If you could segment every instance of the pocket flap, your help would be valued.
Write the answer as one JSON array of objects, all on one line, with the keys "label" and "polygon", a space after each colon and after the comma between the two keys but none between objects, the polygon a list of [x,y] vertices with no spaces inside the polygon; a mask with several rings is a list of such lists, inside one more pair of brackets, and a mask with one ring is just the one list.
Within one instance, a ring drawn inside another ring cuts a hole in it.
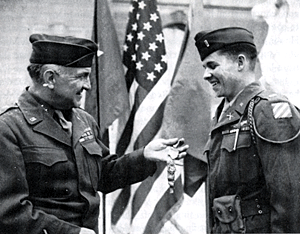
[{"label": "pocket flap", "polygon": [[[249,131],[240,131],[238,135],[238,137],[236,145],[236,149],[240,148],[244,148],[252,146],[251,145],[251,136]],[[232,152],[234,149],[234,147],[237,135],[236,133],[231,133],[223,135],[223,138],[221,147],[222,149],[226,149],[228,152]]]},{"label": "pocket flap", "polygon": [[64,162],[68,160],[67,156],[65,155],[61,149],[55,148],[34,147],[31,148],[31,147],[23,150],[24,158],[25,163],[39,163],[43,164],[47,166],[51,166],[59,162]]},{"label": "pocket flap", "polygon": [[81,142],[82,147],[91,155],[100,155],[98,156],[102,157],[102,149],[98,143],[94,140],[90,141],[85,141]]},{"label": "pocket flap", "polygon": [[235,195],[231,195],[229,196],[225,196],[214,199],[213,204],[213,210],[215,214],[215,218],[216,216],[222,223],[226,223],[227,224],[231,223],[235,220],[236,220],[238,213],[236,209],[237,204],[238,200],[236,200],[236,196]]}]

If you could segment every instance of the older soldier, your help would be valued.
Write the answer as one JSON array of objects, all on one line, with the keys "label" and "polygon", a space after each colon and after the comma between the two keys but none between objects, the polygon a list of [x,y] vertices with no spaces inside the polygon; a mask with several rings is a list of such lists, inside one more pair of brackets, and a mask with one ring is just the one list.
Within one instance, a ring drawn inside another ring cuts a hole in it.
[{"label": "older soldier", "polygon": [[[89,75],[91,70],[92,60],[97,50],[96,44],[90,40],[72,37],[62,37],[40,34],[34,34],[29,38],[33,49],[28,70],[33,82],[32,86],[26,88],[19,98],[17,103],[4,111],[0,117],[0,233],[11,234],[21,233],[26,234],[69,234],[73,233],[88,234],[98,233],[99,198],[98,191],[107,193],[130,184],[140,181],[152,175],[156,169],[155,161],[170,161],[167,153],[168,147],[176,143],[178,139],[159,139],[151,142],[143,148],[124,156],[108,155],[109,151],[101,142],[99,138],[99,129],[94,119],[87,113],[79,107],[83,91],[90,89]],[[179,158],[183,157],[188,146],[178,147]]]},{"label": "older soldier", "polygon": [[217,97],[224,97],[216,111],[208,141],[205,150],[208,162],[208,182],[209,232],[216,233],[286,233],[291,232],[300,233],[300,158],[299,154],[300,146],[299,132],[300,126],[300,117],[298,111],[286,98],[274,93],[265,90],[256,79],[254,70],[256,62],[257,52],[252,33],[244,28],[232,27],[209,31],[199,32],[195,37],[196,44],[205,70],[204,79],[210,83]]}]

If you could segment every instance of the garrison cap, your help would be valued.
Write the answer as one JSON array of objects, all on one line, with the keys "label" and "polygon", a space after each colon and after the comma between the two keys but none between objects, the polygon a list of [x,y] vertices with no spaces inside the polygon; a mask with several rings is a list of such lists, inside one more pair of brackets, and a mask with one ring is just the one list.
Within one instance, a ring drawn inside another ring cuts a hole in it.
[{"label": "garrison cap", "polygon": [[61,65],[67,67],[91,67],[93,58],[98,49],[97,44],[90,40],[86,39],[69,36],[64,37],[44,34],[32,34],[29,39],[32,44],[32,51],[30,59],[29,58],[30,63],[45,64],[52,64]]},{"label": "garrison cap", "polygon": [[230,27],[226,28],[223,28],[211,31],[202,31],[196,34],[195,39],[195,44],[199,52],[202,62],[207,56],[216,51],[224,48],[229,45],[244,43],[248,44],[256,49],[254,42],[254,38],[252,32],[251,32],[244,28],[236,27]]}]

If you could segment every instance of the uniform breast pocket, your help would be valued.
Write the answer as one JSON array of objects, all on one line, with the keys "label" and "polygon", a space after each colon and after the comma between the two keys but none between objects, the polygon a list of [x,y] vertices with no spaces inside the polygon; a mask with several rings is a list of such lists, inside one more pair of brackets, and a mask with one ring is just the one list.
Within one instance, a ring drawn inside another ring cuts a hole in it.
[{"label": "uniform breast pocket", "polygon": [[100,178],[101,168],[102,149],[98,143],[94,140],[89,140],[81,142],[82,147],[85,149],[85,160],[86,158],[89,173],[92,186],[95,192],[98,190],[98,183]]},{"label": "uniform breast pocket", "polygon": [[251,145],[251,137],[250,132],[246,131],[244,132],[242,131],[237,134],[236,132],[235,132],[223,135],[222,143],[221,148],[226,150],[229,152],[233,152],[231,151],[246,149],[250,147]]},{"label": "uniform breast pocket", "polygon": [[240,131],[238,135],[235,133],[230,133],[223,136],[222,144],[221,147],[222,151],[221,162],[228,166],[225,170],[227,175],[231,174],[232,179],[234,177],[239,178],[240,182],[248,183],[258,176],[260,168],[260,164],[259,157],[255,153],[254,147],[252,144],[250,131]]},{"label": "uniform breast pocket", "polygon": [[56,186],[58,182],[63,180],[68,177],[72,177],[72,171],[74,171],[73,165],[68,162],[68,158],[65,152],[61,149],[49,147],[50,148],[44,147],[31,146],[23,148],[23,155],[26,167],[26,175],[30,191],[31,189],[31,194],[38,196],[43,196],[43,194],[47,193],[51,196],[54,191]]}]

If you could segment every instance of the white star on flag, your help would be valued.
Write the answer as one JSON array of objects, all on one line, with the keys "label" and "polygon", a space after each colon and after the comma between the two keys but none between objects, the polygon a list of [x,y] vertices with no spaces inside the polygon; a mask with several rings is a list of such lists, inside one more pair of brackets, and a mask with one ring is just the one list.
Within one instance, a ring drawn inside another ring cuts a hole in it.
[{"label": "white star on flag", "polygon": [[129,12],[133,12],[134,8],[133,6],[130,6]]},{"label": "white star on flag", "polygon": [[136,55],[134,53],[132,56],[132,61],[136,61]]},{"label": "white star on flag", "polygon": [[138,27],[137,23],[134,23],[132,26],[132,30],[135,31],[137,31],[137,27]]},{"label": "white star on flag", "polygon": [[151,22],[146,22],[148,23],[144,23],[144,29],[146,29],[147,31],[151,31],[150,30],[152,27],[150,23]]},{"label": "white star on flag", "polygon": [[128,49],[128,47],[125,43],[123,46],[123,50],[126,52]]},{"label": "white star on flag", "polygon": [[156,13],[152,13],[154,14],[150,14],[150,20],[154,21],[155,23],[159,17],[158,17]]},{"label": "white star on flag", "polygon": [[127,40],[131,42],[133,38],[133,35],[131,33],[127,35]]},{"label": "white star on flag", "polygon": [[140,40],[144,40],[142,39],[146,36],[145,35],[142,31],[138,33],[138,37],[136,37]]},{"label": "white star on flag", "polygon": [[154,41],[153,43],[149,43],[149,50],[155,51],[158,47]]},{"label": "white star on flag", "polygon": [[149,73],[147,73],[148,77],[147,75],[147,79],[152,81],[156,78],[153,72]]},{"label": "white star on flag", "polygon": [[146,6],[147,5],[143,2],[145,1],[140,2],[138,3],[139,7],[139,8],[143,10]]},{"label": "white star on flag", "polygon": [[166,63],[167,63],[167,56],[165,55],[160,56],[162,57],[162,60],[160,60]]},{"label": "white star on flag", "polygon": [[160,42],[162,42],[164,39],[163,34],[161,33],[157,35],[156,36],[156,40]]},{"label": "white star on flag", "polygon": [[141,70],[143,66],[144,65],[140,62],[142,61],[140,61],[136,63],[136,69]]},{"label": "white star on flag", "polygon": [[161,72],[161,71],[163,68],[160,63],[156,64],[155,65],[155,69],[153,70],[160,72]]},{"label": "white star on flag", "polygon": [[151,56],[150,55],[148,51],[143,53],[142,54],[142,59],[145,59],[147,62]]}]

